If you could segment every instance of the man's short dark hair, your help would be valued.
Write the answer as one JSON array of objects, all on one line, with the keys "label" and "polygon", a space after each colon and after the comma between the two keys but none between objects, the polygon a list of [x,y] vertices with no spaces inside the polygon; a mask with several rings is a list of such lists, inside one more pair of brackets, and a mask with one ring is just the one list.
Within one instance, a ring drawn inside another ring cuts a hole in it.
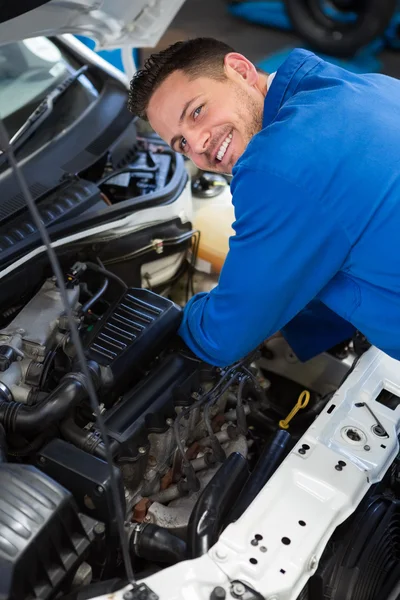
[{"label": "man's short dark hair", "polygon": [[175,71],[181,70],[191,79],[201,76],[205,76],[218,80],[224,80],[226,76],[224,68],[224,59],[227,54],[234,51],[229,45],[212,38],[202,37],[175,43],[159,53],[152,54],[146,61],[143,68],[137,72],[131,80],[128,107],[133,114],[147,120],[147,108],[152,95],[164,80]]}]

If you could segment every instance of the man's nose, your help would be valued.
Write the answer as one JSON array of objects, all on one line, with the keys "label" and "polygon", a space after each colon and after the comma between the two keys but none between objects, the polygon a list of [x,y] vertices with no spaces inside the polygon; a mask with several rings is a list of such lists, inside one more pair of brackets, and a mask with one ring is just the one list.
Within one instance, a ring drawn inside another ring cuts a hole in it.
[{"label": "man's nose", "polygon": [[206,131],[201,131],[192,134],[193,138],[192,146],[193,150],[196,154],[201,154],[205,152],[209,146],[209,141],[210,143],[211,136],[210,132]]}]

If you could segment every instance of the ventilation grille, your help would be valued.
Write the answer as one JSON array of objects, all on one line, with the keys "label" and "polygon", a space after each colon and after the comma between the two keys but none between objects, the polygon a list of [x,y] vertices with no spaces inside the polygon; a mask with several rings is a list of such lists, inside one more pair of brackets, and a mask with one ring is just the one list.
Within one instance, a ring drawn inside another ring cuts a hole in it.
[{"label": "ventilation grille", "polygon": [[359,578],[352,597],[357,600],[374,600],[381,597],[382,589],[384,587],[388,577],[393,573],[396,568],[399,569],[400,549],[400,512],[396,511],[389,518],[385,528],[379,532],[375,539],[371,540],[371,548],[369,557],[364,563],[364,568],[362,574]]},{"label": "ventilation grille", "polygon": [[[394,584],[400,580],[400,502],[394,498],[379,496],[365,501],[350,519],[337,529],[328,548],[321,558],[317,573],[310,581],[311,586],[308,595],[303,591],[298,600],[355,600],[384,600],[389,596]],[[312,586],[319,580],[318,586]]]},{"label": "ventilation grille", "polygon": [[[69,183],[61,189],[57,190],[49,196],[38,203],[38,209],[43,223],[47,227],[57,223],[67,218],[72,218],[75,214],[80,213],[86,210],[94,203],[100,200],[99,191],[97,187],[90,182],[80,180]],[[30,215],[27,210],[20,215],[0,228],[0,252],[13,247],[20,242],[25,240],[37,232],[37,228]],[[23,200],[22,207],[26,206]]]},{"label": "ventilation grille", "polygon": [[128,293],[113,312],[100,332],[92,343],[90,349],[95,352],[100,354],[111,362],[118,358],[126,350],[162,315],[163,309],[147,303]]},{"label": "ventilation grille", "polygon": [[[26,205],[25,197],[22,192],[19,192],[0,205],[0,221],[2,221],[13,216],[16,213],[23,209]],[[48,188],[40,183],[36,182],[29,186],[29,190],[34,200],[35,200],[48,191]]]}]

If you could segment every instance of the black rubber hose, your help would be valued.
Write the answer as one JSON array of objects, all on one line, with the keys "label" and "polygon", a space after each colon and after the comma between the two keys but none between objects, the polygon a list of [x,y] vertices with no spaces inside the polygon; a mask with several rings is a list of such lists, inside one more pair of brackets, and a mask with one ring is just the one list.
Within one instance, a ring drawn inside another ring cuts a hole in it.
[{"label": "black rubber hose", "polygon": [[103,275],[103,276],[116,282],[126,291],[128,290],[128,287],[124,281],[118,276],[112,272],[106,269],[101,267],[95,263],[89,262],[82,263],[89,269],[95,272]]},{"label": "black rubber hose", "polygon": [[66,375],[55,389],[39,404],[32,406],[28,406],[14,401],[0,400],[0,423],[5,427],[6,431],[15,432],[31,435],[36,435],[45,431],[51,426],[64,419],[71,409],[87,396],[87,392],[84,376],[79,373],[72,373]]},{"label": "black rubber hose", "polygon": [[60,428],[63,437],[77,447],[87,452],[104,460],[106,459],[106,455],[104,443],[102,441],[95,433],[81,429],[75,422],[71,416],[61,423]]},{"label": "black rubber hose", "polygon": [[6,435],[4,427],[0,424],[0,463],[4,463],[7,462],[7,450]]},{"label": "black rubber hose", "polygon": [[107,289],[108,287],[108,278],[105,278],[103,283],[101,287],[99,289],[82,307],[82,313],[86,313],[103,295]]},{"label": "black rubber hose", "polygon": [[291,436],[287,431],[279,430],[274,435],[271,442],[266,444],[247,482],[245,487],[243,487],[239,496],[227,518],[226,525],[237,520],[245,511],[276,470],[285,457],[290,446]]},{"label": "black rubber hose", "polygon": [[278,419],[274,419],[266,415],[262,412],[256,408],[252,406],[250,413],[246,417],[247,424],[250,426],[254,426],[257,430],[259,430],[265,434],[269,435],[273,432],[275,433],[278,427]]},{"label": "black rubber hose", "polygon": [[238,452],[230,454],[200,495],[191,514],[188,526],[188,558],[195,558],[204,555],[217,540],[225,517],[235,499],[243,487],[249,475],[247,460]]},{"label": "black rubber hose", "polygon": [[145,559],[150,561],[171,564],[175,564],[186,559],[186,543],[181,539],[172,534],[166,529],[153,524],[146,524],[140,531],[136,532],[131,536],[130,545],[131,551],[137,557]]},{"label": "black rubber hose", "polygon": [[17,458],[23,458],[36,453],[39,449],[45,445],[46,441],[52,438],[57,436],[57,427],[55,426],[48,429],[42,433],[34,437],[30,443],[26,442],[24,446],[13,447],[9,447],[7,452],[9,456]]},{"label": "black rubber hose", "polygon": [[101,179],[97,183],[98,187],[105,184],[109,180],[114,178],[121,174],[128,173],[134,174],[137,173],[142,174],[155,173],[159,171],[158,165],[153,166],[133,167],[124,167],[107,174]]}]

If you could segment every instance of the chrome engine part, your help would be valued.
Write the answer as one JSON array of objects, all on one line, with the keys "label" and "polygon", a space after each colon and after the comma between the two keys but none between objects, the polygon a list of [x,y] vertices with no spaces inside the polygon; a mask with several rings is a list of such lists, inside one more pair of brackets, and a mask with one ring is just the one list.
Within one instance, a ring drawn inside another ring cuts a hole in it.
[{"label": "chrome engine part", "polygon": [[[33,388],[38,386],[42,374],[44,361],[49,352],[61,342],[65,335],[65,328],[66,324],[62,319],[64,308],[61,295],[53,277],[45,281],[45,282],[37,293],[11,322],[7,327],[0,331],[0,384],[2,392],[11,399],[20,402],[29,402],[29,398]],[[77,308],[79,297],[79,286],[76,285],[67,290],[70,304],[73,309]]]},{"label": "chrome engine part", "polygon": [[[168,529],[176,535],[182,535],[186,529],[193,509],[196,502],[204,489],[217,472],[221,465],[214,466],[206,464],[207,451],[201,453],[201,457],[193,459],[192,463],[195,470],[198,471],[198,476],[200,483],[200,490],[187,495],[182,494],[179,484],[172,486],[161,492],[150,497],[152,503],[149,508],[147,514],[147,522],[154,523],[164,528]],[[221,444],[227,457],[236,452],[245,457],[248,457],[248,442],[245,436],[238,434],[237,439]]]}]

